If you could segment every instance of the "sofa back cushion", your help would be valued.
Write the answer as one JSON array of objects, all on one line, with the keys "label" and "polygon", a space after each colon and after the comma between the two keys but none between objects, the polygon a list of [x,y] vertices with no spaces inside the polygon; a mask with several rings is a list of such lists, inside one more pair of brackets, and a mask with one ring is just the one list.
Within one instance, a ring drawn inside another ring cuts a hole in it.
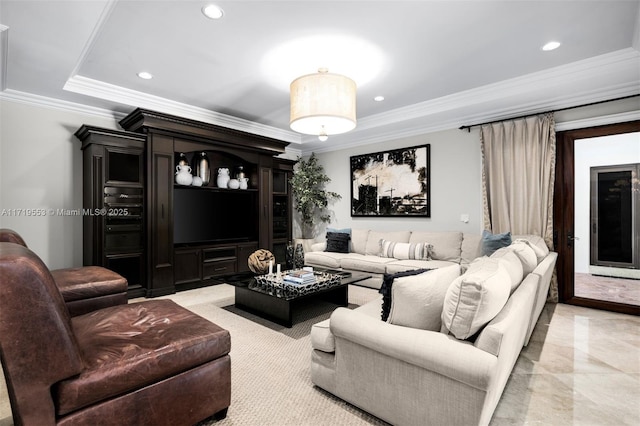
[{"label": "sofa back cushion", "polygon": [[441,316],[445,295],[449,286],[460,274],[460,265],[452,265],[447,267],[432,270],[416,275],[396,278],[391,289],[391,307],[387,322],[396,325],[434,331],[441,331]]},{"label": "sofa back cushion", "polygon": [[466,273],[455,280],[449,287],[445,297],[442,314],[442,331],[452,334],[459,339],[467,339],[476,333],[496,316],[505,305],[510,295],[510,279],[508,273],[498,260],[489,258],[482,258],[481,261],[472,263]]},{"label": "sofa back cushion", "polygon": [[454,262],[459,264],[461,262],[462,232],[449,232],[445,231],[441,232],[437,231],[432,232],[426,231],[417,231],[411,233],[409,240],[410,243],[415,243],[426,242],[432,245],[431,257],[435,260],[441,260]]},{"label": "sofa back cushion", "polygon": [[375,231],[371,230],[368,235],[367,242],[365,248],[365,255],[369,255],[380,256],[381,252],[381,240],[393,241],[394,242],[405,243],[409,242],[410,231]]},{"label": "sofa back cushion", "polygon": [[73,331],[70,317],[61,295],[50,272],[38,256],[26,247],[14,243],[0,242],[0,337],[0,352],[2,356],[2,368],[4,372],[15,418],[18,424],[52,424],[55,416],[50,387],[55,383],[68,377],[77,375],[83,371],[83,363]]},{"label": "sofa back cushion", "polygon": [[524,277],[530,273],[534,270],[538,263],[536,255],[533,249],[526,243],[521,241],[519,242],[514,242],[505,249],[513,251],[518,257],[522,264],[523,268]]},{"label": "sofa back cushion", "polygon": [[461,264],[463,267],[463,273],[469,265],[473,260],[481,256],[480,252],[481,234],[477,233],[464,233],[462,242],[461,247]]},{"label": "sofa back cushion", "polygon": [[508,273],[510,278],[511,294],[519,286],[523,278],[523,267],[521,262],[517,255],[506,247],[497,250],[490,257],[499,261]]},{"label": "sofa back cushion", "polygon": [[533,235],[527,235],[523,236],[520,236],[514,239],[514,242],[521,242],[526,244],[531,247],[535,254],[537,259],[537,263],[539,263],[549,254],[549,249],[544,241],[541,237]]},{"label": "sofa back cushion", "polygon": [[368,237],[370,230],[368,229],[359,229],[353,228],[351,236],[351,252],[360,254],[364,255]]}]

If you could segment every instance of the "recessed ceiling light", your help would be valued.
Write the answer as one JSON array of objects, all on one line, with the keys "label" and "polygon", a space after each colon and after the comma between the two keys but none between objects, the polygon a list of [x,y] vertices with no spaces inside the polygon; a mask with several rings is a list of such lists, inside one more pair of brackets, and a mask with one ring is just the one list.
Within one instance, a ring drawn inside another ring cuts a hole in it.
[{"label": "recessed ceiling light", "polygon": [[153,78],[153,76],[151,73],[144,71],[137,73],[137,76],[142,79],[149,80]]},{"label": "recessed ceiling light", "polygon": [[554,41],[550,41],[552,42],[549,42],[542,47],[542,50],[547,51],[549,51],[557,49],[560,45],[561,43]]},{"label": "recessed ceiling light", "polygon": [[374,97],[374,101],[379,102],[383,101],[385,99],[384,96],[380,95]]},{"label": "recessed ceiling light", "polygon": [[202,12],[207,18],[214,19],[221,19],[224,14],[224,12],[219,6],[212,4],[205,6],[202,8]]}]

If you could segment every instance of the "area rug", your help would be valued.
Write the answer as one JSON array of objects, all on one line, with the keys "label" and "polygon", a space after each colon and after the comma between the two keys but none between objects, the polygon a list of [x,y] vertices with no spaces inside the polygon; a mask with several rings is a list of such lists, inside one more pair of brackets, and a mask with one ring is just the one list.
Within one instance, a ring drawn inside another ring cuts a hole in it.
[{"label": "area rug", "polygon": [[[234,305],[216,306],[221,303],[210,302],[186,306],[192,311],[216,323],[230,331],[232,344],[231,352],[232,372],[232,398],[227,417],[219,422],[212,419],[201,422],[199,426],[258,425],[386,425],[382,421],[314,386],[310,379],[311,345],[309,336],[312,325],[329,317],[336,306],[317,300],[294,311],[294,324],[292,328],[287,328],[238,309]],[[379,295],[374,291],[354,286],[350,290],[349,307],[354,308]]]}]

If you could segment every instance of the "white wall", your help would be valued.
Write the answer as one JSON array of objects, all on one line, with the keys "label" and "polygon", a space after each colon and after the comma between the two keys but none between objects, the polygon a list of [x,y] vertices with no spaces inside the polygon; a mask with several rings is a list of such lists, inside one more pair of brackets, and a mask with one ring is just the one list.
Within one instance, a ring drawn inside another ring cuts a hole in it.
[{"label": "white wall", "polygon": [[[480,233],[482,224],[481,167],[481,158],[479,137],[477,129],[470,132],[455,129],[337,151],[316,154],[326,173],[332,180],[327,186],[328,190],[335,191],[342,195],[342,199],[331,206],[335,217],[330,226],[337,227],[367,228],[381,230],[457,230],[467,232]],[[350,204],[350,156],[421,145],[430,144],[431,158],[431,218],[399,218],[351,217]],[[460,221],[460,214],[469,214],[469,223],[464,223]],[[322,239],[325,234],[320,234],[315,239]]]},{"label": "white wall", "polygon": [[[83,124],[87,124],[115,129],[117,128],[115,119],[71,112],[3,100],[0,101],[0,227],[14,229],[22,235],[28,245],[52,269],[82,265],[82,218],[78,216],[58,216],[49,213],[49,209],[82,209],[82,158],[81,143],[73,134]],[[43,216],[26,216],[25,212],[19,214],[13,209],[44,209],[47,213]]]},{"label": "white wall", "polygon": [[575,273],[589,273],[590,253],[590,167],[640,163],[640,132],[575,140],[575,236],[579,238],[574,244],[575,262]]}]

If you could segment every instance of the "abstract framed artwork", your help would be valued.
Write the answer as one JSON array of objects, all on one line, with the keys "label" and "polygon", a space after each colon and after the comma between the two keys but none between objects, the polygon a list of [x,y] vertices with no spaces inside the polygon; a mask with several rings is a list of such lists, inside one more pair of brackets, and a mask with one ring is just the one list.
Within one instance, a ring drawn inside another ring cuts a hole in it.
[{"label": "abstract framed artwork", "polygon": [[431,210],[430,195],[430,144],[355,156],[350,157],[351,181],[351,217],[430,217]]}]

